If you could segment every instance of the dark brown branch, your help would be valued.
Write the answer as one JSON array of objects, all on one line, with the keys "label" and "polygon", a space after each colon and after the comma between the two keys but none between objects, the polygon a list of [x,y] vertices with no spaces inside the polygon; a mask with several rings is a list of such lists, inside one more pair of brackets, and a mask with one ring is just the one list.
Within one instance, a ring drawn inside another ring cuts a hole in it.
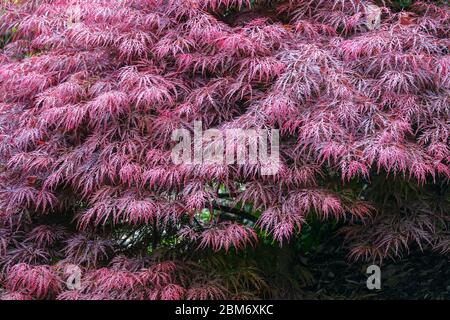
[{"label": "dark brown branch", "polygon": [[229,213],[233,215],[238,216],[241,218],[242,218],[255,222],[257,221],[257,218],[247,212],[246,211],[235,208],[229,207],[224,205],[220,205],[220,204],[214,202],[212,205],[213,209]]}]

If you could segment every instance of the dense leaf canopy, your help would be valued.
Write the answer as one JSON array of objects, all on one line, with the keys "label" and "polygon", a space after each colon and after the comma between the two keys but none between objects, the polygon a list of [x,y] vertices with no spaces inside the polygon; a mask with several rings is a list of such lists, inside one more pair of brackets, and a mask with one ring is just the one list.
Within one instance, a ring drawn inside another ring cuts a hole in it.
[{"label": "dense leaf canopy", "polygon": [[[206,262],[215,253],[256,248],[263,239],[283,246],[298,235],[310,216],[340,221],[351,259],[381,260],[405,255],[412,245],[446,254],[450,251],[449,220],[450,43],[449,38],[450,10],[438,1],[416,1],[406,10],[380,1],[338,0],[323,1],[177,0],[32,0],[1,3],[0,32],[3,36],[0,63],[0,275],[4,299],[195,299],[255,297],[263,284],[256,271],[249,267],[243,275],[226,278],[219,263]],[[279,129],[282,166],[276,175],[260,175],[260,165],[173,164],[170,157],[173,130],[180,128],[191,130],[193,121],[202,121],[204,128]],[[82,269],[81,288],[69,290],[64,283],[73,264]]]}]

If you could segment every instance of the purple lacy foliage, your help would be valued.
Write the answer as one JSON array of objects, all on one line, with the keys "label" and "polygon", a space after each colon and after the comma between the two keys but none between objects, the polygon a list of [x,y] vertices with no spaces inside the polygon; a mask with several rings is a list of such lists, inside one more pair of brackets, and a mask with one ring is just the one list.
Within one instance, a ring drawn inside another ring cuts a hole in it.
[{"label": "purple lacy foliage", "polygon": [[[11,34],[11,39],[0,52],[0,275],[4,299],[203,299],[242,297],[246,291],[232,293],[226,283],[192,261],[181,260],[185,251],[214,252],[258,245],[255,228],[265,231],[282,245],[298,233],[310,214],[349,222],[343,230],[349,243],[351,258],[380,259],[403,255],[413,243],[449,253],[450,245],[448,231],[448,197],[449,159],[450,68],[449,41],[450,12],[447,7],[425,1],[416,2],[407,12],[393,12],[378,1],[380,25],[372,26],[367,23],[369,1],[258,1],[251,10],[249,0],[37,0],[1,3],[0,34]],[[202,121],[205,128],[242,128],[279,129],[281,138],[281,170],[274,176],[260,176],[258,165],[173,165],[170,160],[172,130],[189,127],[194,120]],[[380,175],[395,182],[396,188],[424,189],[420,198],[402,198],[389,191],[378,196],[375,181]],[[81,288],[70,290],[64,285],[70,263],[82,267]],[[256,214],[246,213],[235,207],[236,203],[252,205]],[[214,213],[208,221],[197,218],[202,208]],[[226,203],[219,191],[226,190]],[[442,186],[439,197],[433,189]],[[231,7],[231,16],[223,13]]]}]

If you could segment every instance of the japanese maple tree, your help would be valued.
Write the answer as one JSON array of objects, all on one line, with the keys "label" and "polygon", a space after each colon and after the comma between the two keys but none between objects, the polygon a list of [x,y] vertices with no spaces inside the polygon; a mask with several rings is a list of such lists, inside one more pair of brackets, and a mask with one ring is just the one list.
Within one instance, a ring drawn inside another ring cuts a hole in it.
[{"label": "japanese maple tree", "polygon": [[[2,1],[0,7],[0,132],[0,275],[3,299],[207,299],[257,297],[264,283],[250,266],[248,272],[226,277],[217,263],[209,262],[216,252],[252,250],[263,236],[283,246],[299,233],[310,215],[341,221],[350,259],[377,261],[402,257],[412,247],[450,253],[449,210],[450,114],[450,11],[444,1],[414,1],[406,10],[392,1],[297,0],[283,1],[257,0],[36,0],[28,1]],[[192,131],[192,123],[200,120],[205,128],[279,129],[282,166],[276,175],[260,175],[260,165],[178,164],[171,162],[172,132],[182,127]],[[81,269],[80,287],[70,288],[65,285],[75,265]]]}]

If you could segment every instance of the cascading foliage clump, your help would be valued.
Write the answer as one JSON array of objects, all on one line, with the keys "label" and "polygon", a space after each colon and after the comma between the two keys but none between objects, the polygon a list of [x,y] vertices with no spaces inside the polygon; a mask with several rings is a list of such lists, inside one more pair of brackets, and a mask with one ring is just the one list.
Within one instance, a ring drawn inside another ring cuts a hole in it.
[{"label": "cascading foliage clump", "polygon": [[[2,299],[201,299],[258,297],[263,281],[249,265],[246,279],[236,276],[230,280],[210,258],[215,252],[252,250],[263,236],[283,245],[294,238],[310,216],[341,221],[350,258],[380,261],[406,255],[411,247],[450,253],[449,217],[450,47],[450,10],[442,1],[414,1],[404,10],[388,1],[230,0],[37,0],[29,1],[1,1],[0,12],[0,282]],[[280,168],[276,175],[261,175],[259,165],[175,164],[171,161],[172,131],[181,128],[192,130],[193,121],[201,121],[204,128],[278,129],[280,134]],[[76,287],[65,285],[74,268],[80,268],[81,279]]]}]

